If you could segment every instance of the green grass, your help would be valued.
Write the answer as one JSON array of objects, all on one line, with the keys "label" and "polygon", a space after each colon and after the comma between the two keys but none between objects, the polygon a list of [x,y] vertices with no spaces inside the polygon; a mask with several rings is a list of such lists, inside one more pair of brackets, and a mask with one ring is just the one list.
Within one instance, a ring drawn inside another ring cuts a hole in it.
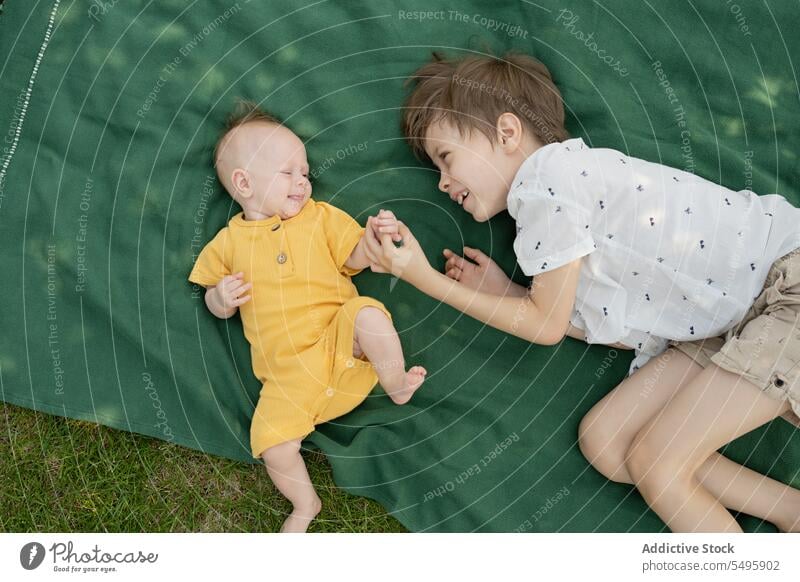
[{"label": "green grass", "polygon": [[[1,402],[0,415],[0,530],[7,532],[276,532],[291,507],[270,482],[263,465],[251,465],[205,454],[166,442],[82,421],[47,415]],[[304,456],[313,482],[323,503],[322,511],[310,528],[310,532],[403,532],[403,526],[374,501],[348,494],[335,486],[329,464],[320,452],[306,452]]]}]

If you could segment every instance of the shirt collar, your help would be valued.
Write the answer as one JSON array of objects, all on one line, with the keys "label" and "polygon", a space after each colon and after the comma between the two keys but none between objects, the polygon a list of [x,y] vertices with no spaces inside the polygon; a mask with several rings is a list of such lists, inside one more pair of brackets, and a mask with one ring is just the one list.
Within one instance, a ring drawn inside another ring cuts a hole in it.
[{"label": "shirt collar", "polygon": [[527,178],[534,174],[534,169],[537,163],[545,154],[545,152],[551,152],[560,151],[564,148],[568,148],[572,151],[588,148],[581,137],[577,137],[560,142],[555,142],[542,146],[525,159],[520,167],[511,183],[509,195],[521,186]]},{"label": "shirt collar", "polygon": [[316,201],[310,197],[299,213],[292,217],[287,219],[283,219],[277,214],[270,217],[258,220],[245,220],[243,211],[233,216],[230,221],[232,225],[247,227],[263,227],[283,223],[294,223],[302,221],[313,213],[313,210],[316,206]]}]

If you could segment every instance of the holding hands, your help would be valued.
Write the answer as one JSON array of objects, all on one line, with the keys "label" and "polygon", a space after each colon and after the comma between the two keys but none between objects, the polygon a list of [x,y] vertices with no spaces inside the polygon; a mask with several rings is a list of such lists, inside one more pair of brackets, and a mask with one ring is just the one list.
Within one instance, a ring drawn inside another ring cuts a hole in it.
[{"label": "holding hands", "polygon": [[399,233],[399,222],[392,211],[381,209],[377,215],[372,218],[372,229],[376,240],[380,240],[382,234],[387,234],[391,235],[391,240],[396,243],[402,242],[402,237]]},{"label": "holding hands", "polygon": [[[371,263],[370,268],[373,272],[390,273],[406,281],[419,288],[430,278],[433,270],[418,242],[405,224],[398,220],[391,211],[382,210],[374,217],[368,218],[366,241],[366,254]],[[500,296],[507,295],[512,282],[494,261],[478,249],[464,247],[465,258],[455,254],[449,249],[444,249],[443,254],[447,260],[443,272],[450,278],[472,289]]]},{"label": "holding hands", "polygon": [[368,217],[365,237],[365,250],[372,271],[380,273],[390,273],[419,288],[426,282],[432,269],[424,253],[413,235],[406,225],[400,221],[389,211],[381,210],[376,217]]}]

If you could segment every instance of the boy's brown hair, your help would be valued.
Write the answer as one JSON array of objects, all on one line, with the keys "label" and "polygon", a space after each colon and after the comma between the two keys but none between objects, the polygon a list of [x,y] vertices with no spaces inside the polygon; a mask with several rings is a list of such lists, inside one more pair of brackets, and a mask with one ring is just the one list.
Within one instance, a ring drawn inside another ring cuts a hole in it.
[{"label": "boy's brown hair", "polygon": [[279,119],[263,110],[257,102],[251,100],[239,99],[234,109],[229,115],[226,120],[224,128],[217,141],[214,147],[213,154],[213,163],[216,168],[220,147],[226,135],[235,128],[244,124],[256,121],[262,121],[282,125],[282,123]]},{"label": "boy's brown hair", "polygon": [[402,128],[406,139],[417,157],[421,159],[427,155],[424,149],[426,131],[430,126],[443,120],[451,121],[463,136],[475,129],[481,131],[493,144],[496,140],[496,122],[500,115],[508,111],[518,116],[526,130],[531,131],[542,144],[560,142],[570,137],[564,125],[564,108],[561,95],[545,65],[531,56],[510,52],[501,57],[478,55],[449,60],[434,52],[432,61],[418,69],[405,83],[414,85],[403,106]]}]

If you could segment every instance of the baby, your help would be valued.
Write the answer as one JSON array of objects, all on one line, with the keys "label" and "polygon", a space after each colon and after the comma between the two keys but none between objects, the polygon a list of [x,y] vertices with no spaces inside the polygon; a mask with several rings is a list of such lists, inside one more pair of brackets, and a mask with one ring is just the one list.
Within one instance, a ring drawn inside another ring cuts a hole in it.
[{"label": "baby", "polygon": [[371,265],[365,253],[365,235],[400,243],[395,216],[386,210],[368,219],[366,230],[346,213],[327,203],[313,201],[305,148],[298,136],[250,102],[243,102],[243,112],[234,114],[215,149],[214,158],[218,177],[227,191],[242,208],[201,252],[188,280],[206,287],[205,300],[209,310],[219,318],[228,318],[240,311],[244,332],[250,344],[254,374],[263,384],[251,425],[251,447],[254,458],[262,458],[273,484],[293,503],[293,510],[281,528],[281,532],[303,532],[322,507],[300,454],[301,440],[319,424],[346,414],[362,402],[378,381],[395,404],[405,404],[425,380],[426,370],[419,365],[406,370],[400,341],[387,308],[380,301],[359,295],[350,277]]}]

